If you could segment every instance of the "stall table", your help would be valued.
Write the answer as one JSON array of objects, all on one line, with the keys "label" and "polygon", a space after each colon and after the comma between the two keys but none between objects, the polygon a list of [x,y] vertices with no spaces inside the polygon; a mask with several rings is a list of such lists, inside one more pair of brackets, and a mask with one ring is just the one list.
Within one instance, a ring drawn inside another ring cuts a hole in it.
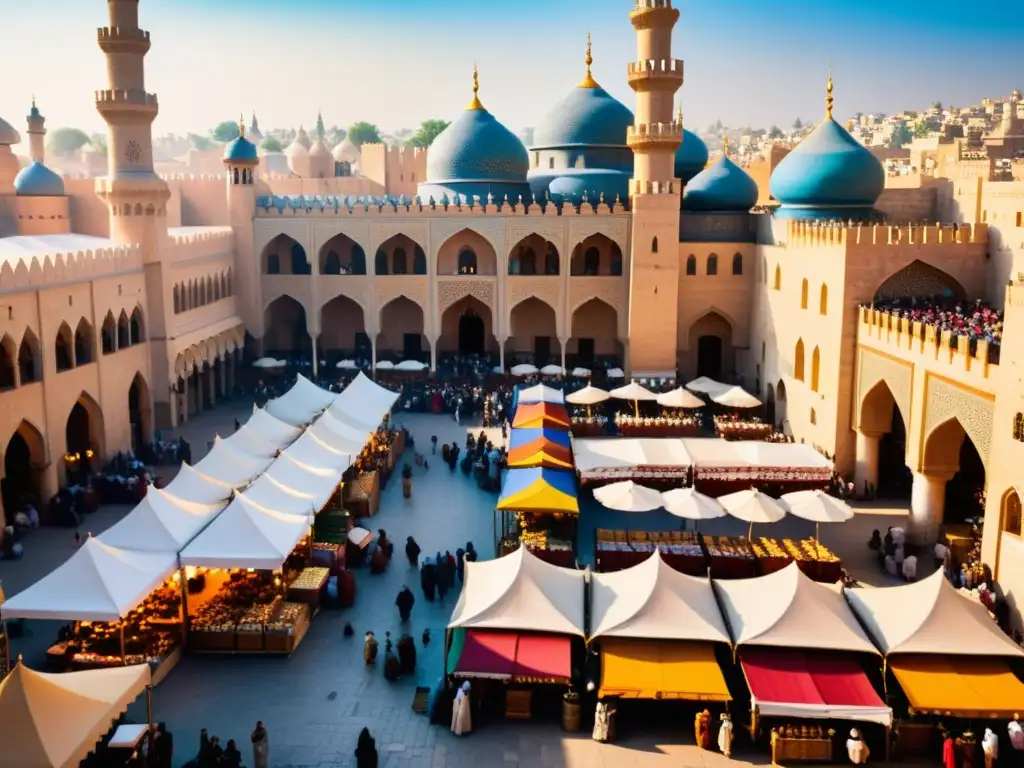
[{"label": "stall table", "polygon": [[344,502],[346,507],[355,518],[366,517],[371,517],[376,514],[379,508],[380,486],[380,479],[379,472],[374,471],[358,474],[351,482],[346,484],[344,489],[345,495]]},{"label": "stall table", "polygon": [[289,586],[287,591],[288,601],[295,603],[303,603],[309,605],[314,614],[322,604],[330,574],[330,569],[322,567],[306,567]]},{"label": "stall table", "polygon": [[675,531],[662,533],[650,532],[617,531],[597,529],[596,563],[598,572],[611,572],[634,566],[646,560],[655,549],[659,550],[664,561],[679,572],[702,577],[707,574],[707,556],[696,533]]},{"label": "stall table", "polygon": [[744,538],[736,539],[720,536],[703,536],[704,546],[708,554],[712,578],[719,579],[735,579],[752,578],[759,575],[758,563],[751,550],[749,542]]}]

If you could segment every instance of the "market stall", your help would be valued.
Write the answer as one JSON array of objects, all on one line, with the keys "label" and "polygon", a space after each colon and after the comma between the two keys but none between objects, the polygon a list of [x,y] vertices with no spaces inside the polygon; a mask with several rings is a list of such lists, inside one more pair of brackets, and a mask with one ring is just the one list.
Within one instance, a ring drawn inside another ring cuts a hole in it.
[{"label": "market stall", "polygon": [[534,386],[525,388],[517,387],[517,392],[516,403],[523,405],[542,403],[565,404],[566,400],[563,390],[550,387],[544,384],[538,384]]},{"label": "market stall", "polygon": [[623,480],[648,481],[672,483],[687,479],[691,475],[693,463],[682,439],[630,438],[612,439],[573,439],[574,458],[578,474],[583,482],[611,482]]},{"label": "market stall", "polygon": [[185,501],[203,504],[213,504],[229,500],[235,488],[231,485],[209,477],[199,472],[187,463],[182,463],[175,478],[163,489],[172,496]]},{"label": "market stall", "polygon": [[326,412],[333,417],[345,421],[357,427],[361,425],[368,431],[376,430],[393,407],[400,394],[377,384],[360,372],[346,388],[333,400]]},{"label": "market stall", "polygon": [[517,548],[522,543],[537,555],[557,565],[568,567],[575,563],[572,544],[575,538],[579,509],[573,472],[566,470],[547,469],[540,467],[529,469],[510,469],[505,476],[500,497],[496,509],[502,513],[501,536],[497,545],[498,552],[507,552]]},{"label": "market stall", "polygon": [[302,436],[280,454],[287,456],[296,462],[310,468],[332,472],[340,479],[341,474],[352,464],[352,457],[347,453],[337,450],[315,436],[311,431],[307,430]]},{"label": "market stall", "polygon": [[[295,384],[283,395],[268,402],[265,409],[269,414],[290,425],[297,427],[306,425],[327,408],[337,399],[337,394],[324,389],[314,384],[300,374],[296,378]],[[365,377],[360,373],[353,382]]]},{"label": "market stall", "polygon": [[215,439],[213,447],[204,458],[195,465],[195,469],[201,474],[237,488],[244,487],[270,466],[277,452],[262,456],[257,456],[246,453],[218,436]]},{"label": "market stall", "polygon": [[571,424],[565,405],[552,403],[536,403],[522,405],[516,408],[512,428],[553,428],[567,430]]},{"label": "market stall", "polygon": [[618,571],[636,566],[650,558],[652,553],[657,551],[668,565],[680,573],[697,576],[706,575],[708,564],[699,536],[695,533],[675,531],[662,533],[654,532],[596,529],[595,560],[596,570],[603,573]]},{"label": "market stall", "polygon": [[670,438],[693,437],[699,436],[701,432],[701,422],[699,417],[695,415],[640,416],[628,414],[618,413],[614,415],[617,432],[625,438]]},{"label": "market stall", "polygon": [[0,682],[0,731],[2,735],[0,751],[0,768],[71,768],[87,758],[98,742],[133,701],[145,691],[147,695],[147,712],[150,726],[152,719],[149,697],[150,669],[145,665],[54,675],[33,671],[19,663],[7,678]]},{"label": "market stall", "polygon": [[180,499],[168,492],[151,486],[142,500],[133,510],[98,537],[101,542],[112,547],[139,551],[177,553],[183,547],[224,509],[228,502],[222,501],[210,504],[201,504]]},{"label": "market stall", "polygon": [[544,467],[554,469],[573,469],[570,438],[568,432],[550,429],[513,429],[510,434],[507,465],[509,469]]}]

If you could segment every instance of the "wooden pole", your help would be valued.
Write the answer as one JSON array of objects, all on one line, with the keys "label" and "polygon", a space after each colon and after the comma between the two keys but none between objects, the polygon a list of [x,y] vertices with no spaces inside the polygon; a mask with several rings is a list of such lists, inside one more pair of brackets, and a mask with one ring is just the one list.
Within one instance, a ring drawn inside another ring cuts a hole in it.
[{"label": "wooden pole", "polygon": [[126,653],[125,630],[125,621],[123,618],[120,623],[120,646],[122,658],[122,664],[126,666],[127,664]]},{"label": "wooden pole", "polygon": [[181,594],[182,642],[183,651],[187,645],[189,619],[188,602],[188,596],[186,570],[182,566],[179,570],[179,582]]},{"label": "wooden pole", "polygon": [[146,691],[147,725],[148,723],[147,733],[148,749],[147,753],[152,760],[154,746],[154,732],[153,719],[152,696],[152,686],[147,684]]},{"label": "wooden pole", "polygon": [[0,626],[0,632],[3,636],[4,646],[4,664],[0,678],[4,677],[12,669],[11,658],[11,653],[9,631],[8,623],[5,619]]}]

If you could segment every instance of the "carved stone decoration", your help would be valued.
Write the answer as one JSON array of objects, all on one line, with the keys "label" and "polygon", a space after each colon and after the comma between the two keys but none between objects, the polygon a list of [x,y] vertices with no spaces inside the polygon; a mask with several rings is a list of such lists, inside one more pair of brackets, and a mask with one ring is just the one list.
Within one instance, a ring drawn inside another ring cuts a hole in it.
[{"label": "carved stone decoration", "polygon": [[884,381],[889,389],[904,421],[904,425],[909,431],[910,421],[912,370],[910,366],[866,350],[861,350],[860,363],[858,409],[858,427],[864,399],[878,382]]},{"label": "carved stone decoration", "polygon": [[437,312],[438,318],[442,318],[446,310],[466,296],[472,296],[486,305],[493,315],[495,314],[495,283],[490,281],[453,279],[449,281],[440,282],[438,286],[437,301]]},{"label": "carved stone decoration", "polygon": [[952,418],[957,418],[966,433],[973,443],[978,454],[987,470],[991,446],[991,438],[994,421],[994,405],[993,401],[951,384],[941,379],[930,377],[927,383],[927,395],[924,434],[926,441],[935,429]]}]

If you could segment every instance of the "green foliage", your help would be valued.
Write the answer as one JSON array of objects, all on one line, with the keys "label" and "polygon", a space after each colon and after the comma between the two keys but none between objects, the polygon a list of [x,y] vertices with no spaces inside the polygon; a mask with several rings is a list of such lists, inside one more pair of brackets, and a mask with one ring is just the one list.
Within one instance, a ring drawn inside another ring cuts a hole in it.
[{"label": "green foliage", "polygon": [[802,130],[804,126],[803,122],[798,116],[794,121],[792,125],[793,130],[798,131]]},{"label": "green foliage", "polygon": [[769,134],[769,139],[779,139],[783,137],[783,133],[781,129],[776,125],[772,125]]},{"label": "green foliage", "polygon": [[261,147],[267,152],[282,152],[282,146],[279,140],[275,137],[271,135],[266,135],[261,145]]},{"label": "green foliage", "polygon": [[921,122],[916,125],[914,132],[914,137],[919,138],[923,138],[928,136],[930,132],[929,128],[926,122]]},{"label": "green foliage", "polygon": [[47,144],[47,152],[53,155],[65,157],[69,156],[80,149],[91,140],[85,132],[75,128],[62,127],[50,132]]},{"label": "green foliage", "polygon": [[911,141],[913,137],[909,128],[905,122],[899,124],[893,131],[889,144],[890,148],[899,149]]},{"label": "green foliage", "polygon": [[93,134],[90,138],[89,142],[95,149],[98,153],[106,157],[108,153],[108,148],[106,136],[102,134]]},{"label": "green foliage", "polygon": [[234,121],[223,121],[211,130],[211,134],[215,140],[224,143],[232,141],[240,136],[240,131],[238,122]]},{"label": "green foliage", "polygon": [[202,151],[213,149],[216,145],[215,141],[208,137],[190,133],[187,138],[192,144],[195,149]]},{"label": "green foliage", "polygon": [[357,146],[361,146],[366,143],[377,143],[381,142],[381,137],[379,129],[376,125],[363,121],[355,123],[349,127],[347,134],[348,138]]},{"label": "green foliage", "polygon": [[438,135],[447,128],[450,122],[439,119],[429,119],[422,122],[418,129],[406,142],[407,146],[425,148],[429,147]]}]

